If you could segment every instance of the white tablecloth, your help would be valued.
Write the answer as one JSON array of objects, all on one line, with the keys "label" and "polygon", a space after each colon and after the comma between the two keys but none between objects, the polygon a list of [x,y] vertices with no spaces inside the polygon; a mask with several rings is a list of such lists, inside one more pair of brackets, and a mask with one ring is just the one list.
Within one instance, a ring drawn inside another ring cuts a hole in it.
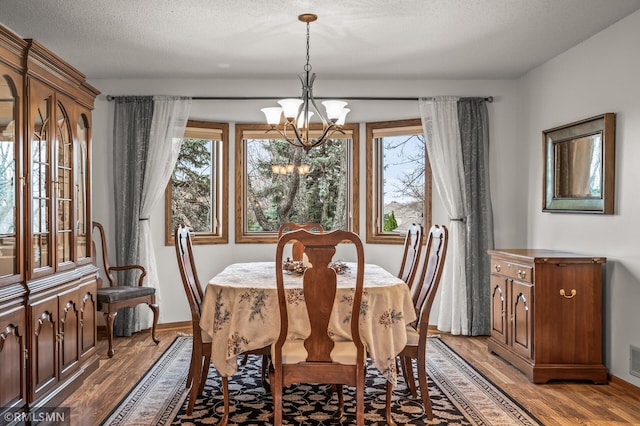
[{"label": "white tablecloth", "polygon": [[[251,349],[256,349],[272,344],[277,339],[280,324],[277,295],[274,262],[233,263],[210,280],[205,291],[200,326],[212,339],[212,362],[221,375],[229,376],[237,372],[237,355]],[[395,357],[406,344],[406,324],[414,321],[416,316],[408,286],[401,280],[377,265],[365,264],[364,289],[360,319],[360,333],[370,358],[378,370],[395,385],[397,375]],[[348,271],[338,275],[338,289],[330,326],[330,330],[335,339],[350,339],[350,317],[356,273],[355,264],[348,264]],[[284,280],[289,306],[289,337],[306,338],[310,332],[303,295],[301,274],[285,274]]]}]

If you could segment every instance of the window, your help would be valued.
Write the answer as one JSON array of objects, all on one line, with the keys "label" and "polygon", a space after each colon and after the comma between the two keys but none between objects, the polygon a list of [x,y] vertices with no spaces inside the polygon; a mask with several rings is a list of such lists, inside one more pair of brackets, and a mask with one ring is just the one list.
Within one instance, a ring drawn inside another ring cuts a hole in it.
[{"label": "window", "polygon": [[165,194],[165,245],[173,245],[175,227],[182,224],[188,226],[191,232],[191,236],[193,244],[215,244],[228,242],[228,226],[227,222],[228,198],[228,124],[189,120],[187,124],[179,156],[171,180],[167,186]]},{"label": "window", "polygon": [[[236,152],[235,156],[236,178],[236,243],[276,242],[279,225],[286,222],[320,222],[326,230],[343,229],[358,233],[358,124],[343,125],[344,135],[336,132],[331,139],[322,145],[311,149],[308,153],[301,148],[295,148],[274,132],[267,132],[270,126],[262,125],[238,124],[236,128]],[[307,172],[298,166],[309,166]],[[281,171],[276,166],[283,166]]]},{"label": "window", "polygon": [[431,224],[431,171],[427,155],[425,141],[420,119],[387,122],[367,123],[366,156],[367,173],[366,178],[367,200],[366,217],[366,237],[368,243],[403,243],[405,230],[411,223],[422,223],[427,229]]}]

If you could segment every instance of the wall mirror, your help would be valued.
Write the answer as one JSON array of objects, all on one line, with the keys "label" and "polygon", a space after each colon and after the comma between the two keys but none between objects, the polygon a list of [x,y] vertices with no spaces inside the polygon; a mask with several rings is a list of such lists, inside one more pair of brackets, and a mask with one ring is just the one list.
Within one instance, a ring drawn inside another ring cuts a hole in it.
[{"label": "wall mirror", "polygon": [[551,129],[543,131],[543,156],[544,160],[543,183],[543,211],[554,212],[571,212],[613,214],[614,206],[614,155],[615,113],[606,113],[601,115]]}]

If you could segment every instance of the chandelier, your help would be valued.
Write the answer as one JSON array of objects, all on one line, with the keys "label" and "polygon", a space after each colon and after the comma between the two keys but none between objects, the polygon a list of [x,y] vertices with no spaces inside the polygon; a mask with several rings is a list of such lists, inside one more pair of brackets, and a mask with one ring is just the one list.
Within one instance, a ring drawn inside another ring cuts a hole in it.
[{"label": "chandelier", "polygon": [[[336,100],[327,100],[322,102],[326,111],[326,118],[320,111],[313,96],[313,83],[316,77],[316,73],[311,73],[312,68],[309,62],[309,33],[310,23],[317,20],[317,16],[313,14],[303,14],[298,16],[298,20],[306,23],[306,62],[303,73],[299,75],[302,86],[302,93],[301,98],[294,98],[282,99],[278,101],[279,107],[262,108],[261,110],[265,115],[267,123],[272,127],[266,132],[276,131],[293,146],[303,148],[307,153],[311,148],[321,145],[336,131],[342,132],[341,128],[345,124],[346,115],[350,110],[346,108],[347,102]],[[315,139],[310,131],[310,118],[315,115],[322,121],[322,129],[319,135]],[[284,115],[284,121],[280,120]]]},{"label": "chandelier", "polygon": [[304,164],[297,166],[290,164],[283,165],[279,164],[275,164],[271,166],[272,174],[283,175],[287,175],[292,174],[296,172],[300,175],[304,175],[309,173],[311,168],[310,164]]}]

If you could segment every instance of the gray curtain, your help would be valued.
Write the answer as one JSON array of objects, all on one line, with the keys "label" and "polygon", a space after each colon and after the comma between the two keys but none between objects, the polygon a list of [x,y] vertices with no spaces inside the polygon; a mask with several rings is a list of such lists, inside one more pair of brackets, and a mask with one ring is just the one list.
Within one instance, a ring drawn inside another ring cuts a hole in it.
[{"label": "gray curtain", "polygon": [[[140,221],[139,217],[142,195],[142,183],[145,172],[146,159],[149,145],[149,138],[154,108],[153,96],[124,96],[114,98],[115,105],[114,116],[114,145],[113,150],[115,217],[115,243],[116,265],[136,264],[138,255]],[[114,330],[114,336],[130,336],[135,331],[135,309],[126,308],[119,311],[115,321]],[[119,283],[124,284],[130,283],[135,279],[135,275],[130,273],[120,273],[117,277]]]},{"label": "gray curtain", "polygon": [[486,250],[494,247],[493,218],[489,179],[489,125],[486,101],[482,98],[461,98],[458,103],[458,113],[462,151],[466,198],[467,226],[466,265],[467,289],[467,307],[470,335],[490,335],[490,259]]},{"label": "gray curtain", "polygon": [[[184,97],[154,96],[143,97],[127,96],[115,98],[113,155],[114,179],[116,261],[118,265],[142,265],[148,271],[143,285],[156,288],[156,299],[159,304],[161,297],[149,218],[152,208],[161,198],[175,167],[191,105],[191,99]],[[113,332],[118,336],[126,336],[152,325],[151,312],[146,306],[139,306],[133,309],[121,309],[116,318]],[[117,276],[120,285],[137,285],[138,272],[126,272]]]}]

